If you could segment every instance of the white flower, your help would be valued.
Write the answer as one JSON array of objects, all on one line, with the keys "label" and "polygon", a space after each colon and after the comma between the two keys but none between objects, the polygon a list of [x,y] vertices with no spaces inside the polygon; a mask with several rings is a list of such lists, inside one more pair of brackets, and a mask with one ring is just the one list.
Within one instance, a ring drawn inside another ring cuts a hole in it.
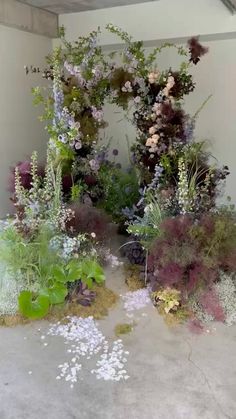
[{"label": "white flower", "polygon": [[148,80],[150,84],[152,84],[156,83],[156,82],[159,77],[159,72],[151,72],[148,76]]},{"label": "white flower", "polygon": [[160,103],[156,103],[152,106],[154,107],[152,108],[156,115],[159,116],[161,113],[161,105]]},{"label": "white flower", "polygon": [[140,96],[136,96],[134,99],[134,101],[136,104],[140,103],[141,99]]},{"label": "white flower", "polygon": [[167,81],[167,85],[166,86],[168,89],[169,90],[174,86],[175,82],[175,81],[173,76],[169,76]]},{"label": "white flower", "polygon": [[149,134],[151,135],[155,134],[156,130],[155,126],[153,126],[149,128]]}]

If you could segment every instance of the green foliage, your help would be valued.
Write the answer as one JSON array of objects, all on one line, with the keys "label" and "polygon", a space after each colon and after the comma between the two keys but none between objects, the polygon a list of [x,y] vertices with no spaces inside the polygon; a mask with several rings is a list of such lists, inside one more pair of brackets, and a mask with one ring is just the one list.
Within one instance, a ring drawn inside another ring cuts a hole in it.
[{"label": "green foliage", "polygon": [[99,172],[99,177],[100,181],[104,190],[104,198],[100,205],[105,211],[113,217],[114,221],[118,222],[122,222],[124,219],[122,212],[123,209],[128,208],[132,208],[134,204],[138,202],[140,196],[139,193],[139,180],[136,172],[134,168],[129,171],[125,172],[120,169],[114,167],[110,168],[105,168]]},{"label": "green foliage", "polygon": [[[116,26],[112,24],[108,24],[106,27],[107,30],[112,33],[119,37],[125,44],[126,48],[132,56],[133,58],[137,60],[137,75],[142,77],[146,77],[151,67],[155,62],[157,58],[157,55],[161,53],[163,49],[168,48],[175,48],[180,56],[188,56],[188,51],[184,47],[175,45],[176,44],[166,42],[159,47],[154,48],[152,52],[147,55],[145,49],[143,41],[134,41],[132,37],[127,32]],[[187,68],[187,64],[186,67],[182,66],[181,68],[182,72],[186,72]],[[124,60],[126,63],[125,55]]]},{"label": "green foliage", "polygon": [[48,297],[50,304],[53,305],[60,304],[64,302],[66,297],[68,294],[68,290],[66,286],[60,282],[56,282],[52,284],[54,285],[47,287],[49,288],[42,289],[41,294],[46,296],[47,297]]},{"label": "green foliage", "polygon": [[161,232],[160,226],[163,220],[164,215],[161,209],[157,198],[153,195],[151,191],[147,191],[145,198],[145,206],[144,213],[143,217],[137,217],[129,226],[127,230],[129,233],[134,235],[138,237],[144,247],[148,248],[154,239],[160,236]]},{"label": "green foliage", "polygon": [[19,302],[19,309],[21,314],[26,317],[32,319],[38,319],[42,318],[48,313],[50,302],[48,297],[44,295],[40,295],[35,298],[34,300],[33,295],[30,291],[22,291],[20,295],[18,300]]},{"label": "green foliage", "polygon": [[93,280],[98,284],[102,284],[105,280],[105,277],[104,272],[101,266],[94,260],[92,261],[88,259],[86,260],[85,258],[85,260],[81,262],[80,267],[81,277],[80,277],[83,283],[84,283],[89,287],[87,288],[92,288]]},{"label": "green foliage", "polygon": [[52,232],[49,229],[45,228],[40,229],[36,235],[32,239],[25,238],[19,233],[14,225],[10,225],[0,233],[0,260],[4,262],[8,267],[9,271],[16,275],[17,275],[20,271],[25,278],[28,286],[30,286],[37,282],[38,284],[43,285],[47,280],[49,276],[49,267],[58,263],[60,263],[60,258],[50,247],[49,243],[52,236]]},{"label": "green foliage", "polygon": [[51,248],[50,243],[53,236],[52,231],[46,228],[41,228],[32,238],[25,238],[19,233],[14,225],[10,225],[0,233],[0,259],[2,263],[6,264],[8,271],[17,276],[22,277],[25,281],[25,290],[20,293],[18,301],[21,314],[32,319],[45,317],[51,305],[60,304],[64,302],[68,292],[67,284],[72,282],[81,281],[91,289],[94,281],[98,284],[104,283],[105,277],[102,267],[93,259],[87,257],[80,259],[72,259],[66,262]]}]

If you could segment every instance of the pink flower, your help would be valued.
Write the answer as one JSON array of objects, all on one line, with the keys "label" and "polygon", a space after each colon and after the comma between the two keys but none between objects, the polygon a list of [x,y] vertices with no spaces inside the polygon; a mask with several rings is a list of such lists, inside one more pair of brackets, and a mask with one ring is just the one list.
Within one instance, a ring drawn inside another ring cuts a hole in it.
[{"label": "pink flower", "polygon": [[146,146],[149,147],[150,147],[150,153],[155,153],[157,151],[157,147],[156,146],[158,141],[160,137],[158,134],[154,134],[154,135],[151,136],[153,137],[149,137],[146,142]]},{"label": "pink flower", "polygon": [[154,142],[156,145],[160,137],[158,134],[154,134],[152,137],[153,142]]},{"label": "pink flower", "polygon": [[166,86],[162,91],[163,95],[167,97],[169,96],[169,90]]},{"label": "pink flower", "polygon": [[153,110],[156,114],[158,117],[161,113],[161,104],[157,103],[155,103],[152,109],[153,109]]},{"label": "pink flower", "polygon": [[169,90],[174,86],[175,82],[175,81],[173,76],[169,76],[167,81],[167,85],[166,86],[168,89]]},{"label": "pink flower", "polygon": [[151,72],[148,76],[148,80],[150,84],[152,84],[156,83],[156,82],[159,77],[159,72]]},{"label": "pink flower", "polygon": [[151,136],[150,138],[148,138],[146,142],[146,146],[151,147],[153,144]]},{"label": "pink flower", "polygon": [[155,134],[156,130],[157,129],[153,126],[149,128],[149,134],[151,135]]}]

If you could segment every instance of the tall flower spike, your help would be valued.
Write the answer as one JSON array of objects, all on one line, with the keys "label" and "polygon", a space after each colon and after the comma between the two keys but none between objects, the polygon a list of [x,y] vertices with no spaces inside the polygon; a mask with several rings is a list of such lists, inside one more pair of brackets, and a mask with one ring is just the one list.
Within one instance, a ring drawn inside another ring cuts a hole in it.
[{"label": "tall flower spike", "polygon": [[53,157],[50,148],[48,148],[47,153],[47,160],[45,172],[44,187],[43,189],[44,193],[44,198],[47,202],[48,201],[53,197],[54,185],[53,163]]},{"label": "tall flower spike", "polygon": [[182,214],[186,214],[186,213],[191,211],[191,204],[189,201],[189,193],[188,176],[186,166],[183,158],[180,158],[178,164],[179,179],[178,184],[178,200],[180,209]]},{"label": "tall flower spike", "polygon": [[31,184],[30,195],[33,201],[37,200],[38,196],[39,187],[40,185],[40,181],[38,173],[38,158],[37,153],[38,152],[34,151],[31,157],[31,175],[32,179]]},{"label": "tall flower spike", "polygon": [[64,96],[61,78],[60,56],[60,52],[61,52],[60,48],[56,48],[54,51],[53,56],[53,85],[54,107],[54,113],[55,123],[59,121],[60,121],[63,108],[64,100]]},{"label": "tall flower spike", "polygon": [[17,204],[21,205],[25,205],[27,199],[26,195],[26,191],[22,185],[21,180],[20,174],[18,166],[16,166],[15,171],[15,195]]}]

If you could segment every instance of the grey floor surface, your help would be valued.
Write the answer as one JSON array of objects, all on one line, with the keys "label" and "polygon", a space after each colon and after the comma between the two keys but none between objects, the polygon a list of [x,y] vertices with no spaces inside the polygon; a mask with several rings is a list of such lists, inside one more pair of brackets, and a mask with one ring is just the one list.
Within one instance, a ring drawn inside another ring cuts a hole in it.
[{"label": "grey floor surface", "polygon": [[[57,366],[66,360],[66,351],[63,339],[58,337],[47,337],[48,347],[43,346],[41,334],[47,332],[49,326],[47,322],[34,323],[30,325],[0,329],[0,419],[122,419],[126,418],[133,419],[221,419],[225,418],[236,419],[236,327],[227,327],[216,323],[210,333],[198,336],[191,334],[185,327],[168,328],[151,305],[135,313],[136,326],[131,334],[124,336],[123,341],[126,349],[130,352],[126,368],[131,378],[124,382],[106,382],[96,379],[90,372],[85,361],[83,372],[83,380],[79,381],[73,389],[64,381],[56,380]],[[111,342],[114,338],[114,325],[128,320],[121,302],[110,313],[109,317],[99,322],[99,327]],[[108,274],[108,285],[120,294],[127,291],[122,278],[122,269],[120,268]]]}]

